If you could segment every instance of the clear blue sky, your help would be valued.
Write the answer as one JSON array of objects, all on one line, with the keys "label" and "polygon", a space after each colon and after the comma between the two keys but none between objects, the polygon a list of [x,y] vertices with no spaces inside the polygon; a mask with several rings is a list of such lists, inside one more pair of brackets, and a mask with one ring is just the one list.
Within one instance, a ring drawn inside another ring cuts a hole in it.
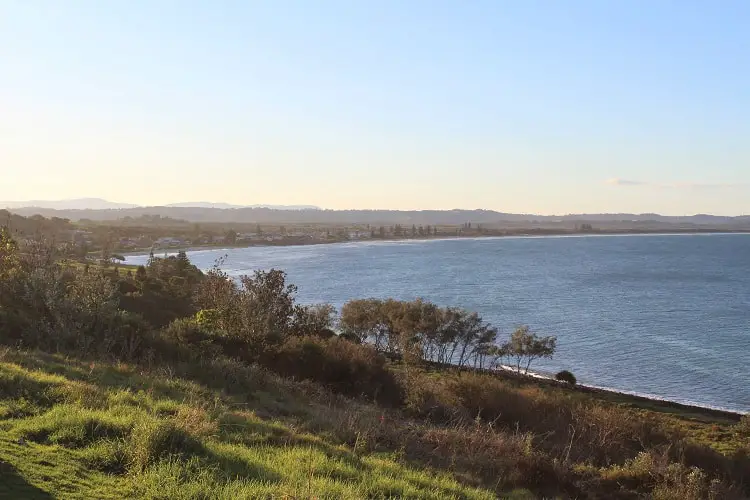
[{"label": "clear blue sky", "polygon": [[315,204],[331,208],[484,208],[515,212],[558,213],[587,212],[750,213],[750,1],[587,0],[385,1],[75,1],[0,0],[0,200],[101,197],[116,201],[151,204],[185,201],[221,201],[239,203]]}]

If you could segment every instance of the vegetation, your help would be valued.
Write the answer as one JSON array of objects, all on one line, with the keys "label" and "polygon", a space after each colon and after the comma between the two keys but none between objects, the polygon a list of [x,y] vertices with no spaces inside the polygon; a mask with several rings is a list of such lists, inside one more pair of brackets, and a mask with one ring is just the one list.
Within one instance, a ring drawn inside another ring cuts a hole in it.
[{"label": "vegetation", "polygon": [[[200,366],[174,365],[172,371],[127,364],[86,363],[61,356],[5,350],[0,358],[0,380],[4,394],[0,409],[0,498],[142,498],[183,499],[206,498],[366,498],[370,497],[490,499],[491,491],[460,484],[451,474],[426,465],[411,464],[402,454],[377,450],[381,433],[397,437],[397,429],[385,431],[377,410],[336,396],[321,389],[288,382],[260,369],[229,362],[204,364]],[[406,427],[399,423],[399,431],[405,435]]]},{"label": "vegetation", "polygon": [[527,375],[531,364],[535,359],[552,357],[556,348],[556,337],[549,336],[545,337],[540,337],[534,333],[530,332],[528,326],[521,326],[513,332],[509,341],[502,346],[500,352],[505,355],[514,360],[517,373],[520,373],[523,366],[523,373]]},{"label": "vegetation", "polygon": [[[498,332],[475,313],[421,301],[358,299],[344,305],[340,316],[328,305],[301,306],[282,271],[272,270],[232,280],[218,266],[203,274],[183,254],[166,258],[151,257],[147,265],[125,274],[99,266],[68,266],[53,246],[17,242],[7,230],[0,234],[0,373],[0,496],[27,498],[56,496],[86,498],[253,498],[269,496],[299,498],[492,498],[496,496],[695,499],[704,498],[743,498],[750,494],[750,437],[748,420],[632,399],[524,376],[535,359],[554,354],[556,338],[539,336],[522,326],[498,347]],[[515,372],[488,370],[506,358],[512,361]]]},{"label": "vegetation", "polygon": [[562,370],[555,375],[555,379],[559,381],[564,382],[571,385],[576,385],[577,381],[575,375],[571,372],[567,370]]}]

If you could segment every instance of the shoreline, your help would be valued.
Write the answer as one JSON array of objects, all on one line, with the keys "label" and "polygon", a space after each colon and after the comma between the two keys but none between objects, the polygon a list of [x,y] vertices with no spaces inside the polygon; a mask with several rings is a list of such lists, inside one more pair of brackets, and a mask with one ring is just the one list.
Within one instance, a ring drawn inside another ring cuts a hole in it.
[{"label": "shoreline", "polygon": [[624,404],[638,408],[646,408],[668,413],[675,413],[675,409],[685,415],[719,418],[736,422],[744,415],[750,415],[750,411],[744,412],[708,405],[702,405],[698,403],[681,402],[652,395],[582,383],[572,386],[556,380],[553,375],[531,371],[527,374],[518,374],[513,367],[502,365],[497,368],[483,371],[489,371],[505,378],[510,378],[521,382],[559,387],[576,392],[582,393],[615,403]]},{"label": "shoreline", "polygon": [[352,240],[320,241],[280,243],[260,244],[210,245],[195,245],[154,249],[150,248],[139,249],[120,253],[126,257],[133,257],[147,255],[153,250],[156,256],[163,253],[172,254],[182,251],[189,252],[229,250],[249,248],[290,247],[300,247],[318,245],[336,245],[358,243],[420,242],[489,239],[567,237],[648,236],[679,236],[702,235],[735,235],[750,234],[750,230],[729,230],[709,229],[699,230],[692,229],[688,230],[654,231],[636,231],[632,230],[614,231],[580,232],[557,232],[497,234],[462,236],[444,236],[413,238],[372,238]]},{"label": "shoreline", "polygon": [[[735,422],[745,415],[750,415],[750,411],[735,410],[694,402],[674,400],[652,394],[645,394],[627,390],[582,383],[572,386],[565,385],[554,379],[554,375],[530,371],[528,375],[519,375],[512,371],[500,368],[489,371],[499,376],[537,385],[552,385],[614,403],[639,408],[644,408],[701,419],[718,419]],[[432,241],[439,241],[517,238],[636,236],[672,236],[749,234],[750,231],[723,231],[709,230],[699,231],[624,232],[569,233],[549,234],[524,234],[459,236],[421,238],[373,239],[346,241],[323,241],[303,243],[282,244],[234,245],[203,245],[180,248],[172,248],[155,250],[154,255],[173,254],[179,251],[194,252],[217,251],[227,251],[235,249],[263,247],[297,247],[315,245],[406,242],[411,243],[420,243]],[[126,253],[122,255],[129,257],[148,255],[149,251],[145,250]]]}]

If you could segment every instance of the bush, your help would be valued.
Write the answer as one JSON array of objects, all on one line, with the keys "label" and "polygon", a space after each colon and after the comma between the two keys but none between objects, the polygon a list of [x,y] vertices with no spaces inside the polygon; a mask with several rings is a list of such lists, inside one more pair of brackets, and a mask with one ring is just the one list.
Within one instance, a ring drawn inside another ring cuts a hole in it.
[{"label": "bush", "polygon": [[577,380],[573,373],[567,370],[562,370],[555,375],[555,379],[562,382],[572,385],[577,385]]},{"label": "bush", "polygon": [[201,309],[196,315],[195,319],[198,324],[199,325],[205,328],[209,328],[214,329],[219,327],[220,314],[217,309]]},{"label": "bush", "polygon": [[750,438],[750,415],[744,415],[736,425],[736,432],[742,436]]},{"label": "bush", "polygon": [[181,318],[173,321],[161,331],[161,338],[163,342],[159,353],[171,359],[183,360],[212,359],[221,353],[222,347],[218,344],[216,336],[198,321],[191,318]]},{"label": "bush", "polygon": [[385,403],[398,404],[402,399],[400,387],[396,379],[386,366],[385,358],[370,346],[360,345],[335,337],[325,340],[314,337],[293,338],[289,339],[283,344],[266,352],[262,358],[262,364],[283,375],[320,382],[336,392],[356,397],[363,396]]}]

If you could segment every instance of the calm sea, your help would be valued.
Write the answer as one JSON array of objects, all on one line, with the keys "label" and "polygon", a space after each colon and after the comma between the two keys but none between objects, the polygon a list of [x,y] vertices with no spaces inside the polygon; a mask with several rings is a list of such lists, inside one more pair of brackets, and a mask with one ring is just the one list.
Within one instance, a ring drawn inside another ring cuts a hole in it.
[{"label": "calm sea", "polygon": [[[191,252],[190,259],[203,270],[211,267],[217,257],[228,254],[224,268],[232,275],[244,275],[256,269],[280,268],[287,272],[290,281],[298,285],[300,302],[329,302],[339,307],[349,299],[368,297],[407,299],[421,297],[442,305],[454,305],[477,311],[507,335],[516,325],[527,324],[539,334],[558,336],[558,351],[553,360],[536,364],[537,368],[550,371],[571,369],[582,383],[681,402],[746,412],[750,410],[750,235],[706,235],[507,238],[388,242],[366,242],[295,247],[265,247]],[[146,256],[129,257],[128,263],[145,263]]]}]

